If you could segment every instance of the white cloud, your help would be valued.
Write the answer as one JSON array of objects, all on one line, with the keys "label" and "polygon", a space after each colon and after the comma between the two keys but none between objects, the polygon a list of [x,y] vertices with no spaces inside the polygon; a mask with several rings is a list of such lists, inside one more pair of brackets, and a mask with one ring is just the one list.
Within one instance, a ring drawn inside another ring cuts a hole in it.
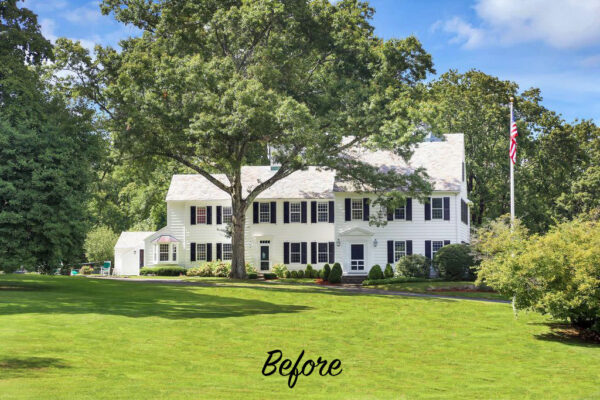
[{"label": "white cloud", "polygon": [[44,37],[52,42],[54,42],[57,38],[55,31],[56,24],[54,20],[48,18],[44,18],[39,21],[39,23],[41,28],[41,32]]},{"label": "white cloud", "polygon": [[598,55],[594,55],[586,57],[580,61],[580,65],[586,68],[591,68],[600,67],[600,54],[596,54]]},{"label": "white cloud", "polygon": [[465,48],[475,48],[486,44],[491,45],[498,43],[505,45],[537,41],[546,43],[550,46],[563,49],[568,48],[578,48],[596,44],[600,41],[600,1],[596,0],[477,0],[474,9],[480,21],[480,26],[474,26],[456,17],[447,21],[441,25],[445,31],[453,34],[452,42],[463,43]]},{"label": "white cloud", "polygon": [[74,9],[68,12],[64,13],[64,18],[71,22],[81,24],[94,24],[98,22],[103,16],[101,13],[98,2],[94,1],[82,6]]}]

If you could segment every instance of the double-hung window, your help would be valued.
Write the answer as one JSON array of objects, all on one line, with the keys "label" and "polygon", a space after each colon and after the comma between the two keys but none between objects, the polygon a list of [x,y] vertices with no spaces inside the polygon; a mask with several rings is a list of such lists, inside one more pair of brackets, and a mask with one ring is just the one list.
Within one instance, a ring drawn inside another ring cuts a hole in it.
[{"label": "double-hung window", "polygon": [[224,206],[222,209],[222,221],[224,224],[228,224],[232,222],[232,207]]},{"label": "double-hung window", "polygon": [[444,242],[442,241],[432,241],[432,260],[433,258],[437,252],[438,251],[444,246]]},{"label": "double-hung window", "polygon": [[394,258],[395,262],[399,261],[401,257],[407,256],[406,255],[406,242],[404,241],[395,241],[394,244]]},{"label": "double-hung window", "polygon": [[318,202],[317,205],[317,221],[320,222],[329,222],[329,206],[328,202]]},{"label": "double-hung window", "polygon": [[318,256],[317,259],[318,263],[326,263],[330,260],[328,260],[329,255],[328,250],[328,243],[324,242],[326,243],[318,243],[318,253],[317,251]]},{"label": "double-hung window", "polygon": [[223,243],[222,248],[223,253],[222,255],[223,261],[233,260],[232,259],[232,244],[230,243]]},{"label": "double-hung window", "polygon": [[431,213],[432,219],[443,219],[443,198],[439,197],[437,198],[432,198],[431,207]]},{"label": "double-hung window", "polygon": [[395,211],[394,219],[397,220],[402,220],[406,219],[406,206],[401,206],[403,207],[396,208]]},{"label": "double-hung window", "polygon": [[300,263],[301,261],[301,244],[299,243],[290,243],[290,262],[293,263]]},{"label": "double-hung window", "polygon": [[174,242],[172,245],[172,261],[177,261],[177,246]]},{"label": "double-hung window", "polygon": [[206,261],[207,255],[207,248],[205,243],[197,243],[196,246],[197,246],[196,255],[196,260],[199,261]]},{"label": "double-hung window", "polygon": [[289,204],[290,210],[290,222],[294,223],[298,223],[301,222],[301,203],[299,202],[293,202]]},{"label": "double-hung window", "polygon": [[199,224],[206,224],[207,220],[207,211],[206,207],[202,206],[198,206],[197,208],[196,206],[196,223]]},{"label": "double-hung window", "polygon": [[259,203],[259,222],[262,223],[268,223],[271,221],[270,212],[270,203]]},{"label": "double-hung window", "polygon": [[159,247],[159,261],[169,261],[169,244],[160,244]]},{"label": "double-hung window", "polygon": [[352,220],[362,220],[363,218],[363,200],[361,199],[352,199],[351,202],[351,212]]}]

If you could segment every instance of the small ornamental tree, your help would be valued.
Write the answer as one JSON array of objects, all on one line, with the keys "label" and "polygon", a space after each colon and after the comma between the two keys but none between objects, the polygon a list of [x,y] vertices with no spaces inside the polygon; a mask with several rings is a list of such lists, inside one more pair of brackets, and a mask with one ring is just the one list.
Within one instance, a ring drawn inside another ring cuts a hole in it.
[{"label": "small ornamental tree", "polygon": [[391,265],[388,263],[385,268],[384,273],[384,278],[392,278],[394,275],[394,271]]},{"label": "small ornamental tree", "polygon": [[377,264],[370,269],[368,276],[368,279],[371,280],[376,280],[383,279],[384,277],[383,273],[380,266]]},{"label": "small ornamental tree", "polygon": [[336,262],[333,266],[330,273],[329,274],[328,281],[331,283],[340,283],[341,281],[342,276],[343,272],[340,264]]},{"label": "small ornamental tree", "polygon": [[93,262],[101,262],[110,260],[114,267],[114,248],[119,236],[109,228],[104,226],[100,226],[88,232],[84,244],[85,254],[88,261]]},{"label": "small ornamental tree", "polygon": [[[149,1],[105,0],[100,4],[104,14],[112,14],[119,21],[139,28],[143,35],[121,41],[122,52],[97,47],[95,60],[80,46],[61,39],[57,53],[57,67],[74,71],[75,80],[63,84],[78,87],[71,92],[85,95],[105,114],[116,148],[139,159],[158,157],[175,161],[200,175],[231,198],[232,278],[244,278],[244,229],[246,212],[258,195],[280,180],[311,165],[335,169],[338,178],[379,194],[375,201],[393,206],[403,200],[401,195],[419,197],[431,190],[420,169],[405,175],[376,169],[346,155],[348,149],[358,144],[392,150],[403,156],[410,156],[410,145],[421,140],[420,119],[415,116],[418,83],[433,71],[431,58],[415,37],[385,40],[375,35],[371,20],[375,11],[365,2],[342,0],[336,2],[296,0],[282,1]],[[273,175],[242,188],[242,166],[246,164],[265,164],[268,145],[273,149],[272,160],[280,167]],[[387,191],[403,187],[402,195]],[[214,178],[213,173],[223,173],[224,179]]]},{"label": "small ornamental tree", "polygon": [[406,255],[408,256],[401,257],[396,266],[396,275],[402,277],[429,278],[430,274],[430,269],[431,261],[426,257],[422,255],[418,254]]},{"label": "small ornamental tree", "polygon": [[328,281],[329,280],[329,276],[331,271],[329,264],[325,264],[323,268],[322,277],[322,278],[324,281]]},{"label": "small ornamental tree", "polygon": [[474,260],[472,255],[470,246],[466,244],[450,244],[437,251],[434,258],[434,266],[440,277],[446,280],[453,281],[463,280],[464,279],[471,280],[475,279],[472,269],[474,265]]}]

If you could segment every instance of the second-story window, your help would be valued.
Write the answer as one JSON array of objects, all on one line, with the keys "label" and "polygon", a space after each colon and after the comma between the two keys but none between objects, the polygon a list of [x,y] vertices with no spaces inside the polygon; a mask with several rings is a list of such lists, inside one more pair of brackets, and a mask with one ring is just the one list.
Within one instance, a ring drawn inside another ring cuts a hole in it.
[{"label": "second-story window", "polygon": [[227,224],[232,222],[232,207],[228,207],[226,206],[222,208],[222,215],[223,223]]},{"label": "second-story window", "polygon": [[206,221],[207,216],[207,212],[206,207],[197,207],[196,210],[196,223],[199,224],[206,224],[207,220]]},{"label": "second-story window", "polygon": [[301,203],[299,202],[294,202],[290,203],[290,220],[292,223],[295,222],[301,222]]},{"label": "second-story window", "polygon": [[259,222],[264,223],[269,223],[271,219],[270,216],[270,203],[260,203],[259,206]]},{"label": "second-story window", "polygon": [[395,212],[394,219],[399,220],[404,220],[406,217],[406,207],[404,206],[401,207],[397,208],[396,207]]},{"label": "second-story window", "polygon": [[441,198],[432,198],[431,208],[432,218],[433,219],[443,219],[443,199]]},{"label": "second-story window", "polygon": [[328,202],[318,202],[317,205],[317,218],[318,222],[329,222],[329,206]]},{"label": "second-story window", "polygon": [[361,199],[352,199],[351,204],[351,210],[352,220],[362,220],[363,218],[363,200]]}]

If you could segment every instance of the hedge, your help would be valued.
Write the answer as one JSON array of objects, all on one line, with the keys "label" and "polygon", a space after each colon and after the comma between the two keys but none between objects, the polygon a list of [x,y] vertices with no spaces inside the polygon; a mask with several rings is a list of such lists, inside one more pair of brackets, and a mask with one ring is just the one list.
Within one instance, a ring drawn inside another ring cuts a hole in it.
[{"label": "hedge", "polygon": [[368,279],[362,282],[363,286],[375,285],[388,284],[400,283],[413,282],[439,282],[444,281],[444,279],[438,278],[430,279],[414,277],[397,277],[393,278],[381,279],[372,280]]},{"label": "hedge", "polygon": [[140,271],[140,275],[147,275],[168,276],[177,276],[186,274],[187,269],[183,267],[174,265],[164,265],[166,266],[152,267],[143,267]]}]

